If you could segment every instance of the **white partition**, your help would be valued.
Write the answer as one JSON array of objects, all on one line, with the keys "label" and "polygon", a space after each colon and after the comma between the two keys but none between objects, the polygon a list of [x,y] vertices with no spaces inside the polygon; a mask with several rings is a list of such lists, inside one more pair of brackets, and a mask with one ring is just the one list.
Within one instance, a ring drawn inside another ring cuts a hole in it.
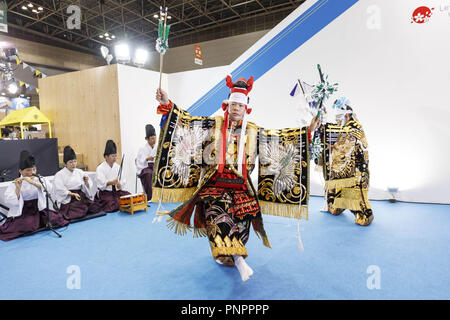
[{"label": "white partition", "polygon": [[[349,97],[366,133],[369,145],[371,184],[369,195],[371,199],[390,199],[387,187],[399,187],[398,200],[417,202],[450,203],[450,169],[446,162],[450,155],[448,144],[450,133],[447,123],[450,118],[450,103],[448,99],[450,84],[450,8],[437,1],[429,0],[427,4],[409,0],[360,0],[256,80],[250,96],[253,109],[251,120],[262,126],[270,128],[294,127],[298,125],[297,117],[292,116],[298,109],[299,100],[288,95],[298,77],[310,82],[319,82],[316,65],[320,64],[330,80],[339,82],[339,90],[329,102],[342,95]],[[119,70],[119,90],[123,146],[129,160],[133,159],[139,145],[145,142],[143,138],[144,127],[147,122],[158,126],[160,117],[155,115],[154,91],[157,85],[158,73],[121,66]],[[302,5],[229,66],[165,75],[164,84],[173,100],[182,107],[186,109],[205,94],[217,83],[281,31],[291,22],[316,2],[309,0]],[[426,5],[435,9],[429,22],[419,24],[412,22],[412,12],[421,5]],[[321,176],[312,169],[311,195],[323,195]],[[137,86],[136,79],[146,80]],[[132,176],[127,168],[127,176]]]}]

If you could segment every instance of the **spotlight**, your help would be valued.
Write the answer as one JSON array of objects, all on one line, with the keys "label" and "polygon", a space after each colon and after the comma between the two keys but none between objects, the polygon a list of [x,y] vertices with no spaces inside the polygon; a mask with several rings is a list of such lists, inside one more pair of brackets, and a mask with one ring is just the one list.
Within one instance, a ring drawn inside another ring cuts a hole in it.
[{"label": "spotlight", "polygon": [[99,38],[103,38],[103,35],[99,35]]},{"label": "spotlight", "polygon": [[113,39],[115,39],[115,36],[113,35],[110,37]]},{"label": "spotlight", "polygon": [[148,58],[148,51],[144,49],[140,48],[138,48],[137,50],[136,48],[134,59],[134,64],[141,67],[144,66]]},{"label": "spotlight", "polygon": [[110,37],[106,37],[106,40],[111,40],[111,38]]},{"label": "spotlight", "polygon": [[113,58],[114,57],[110,54],[109,53],[109,49],[107,47],[103,46],[102,45],[100,49],[103,57],[106,61],[108,65],[109,65],[111,61]]},{"label": "spotlight", "polygon": [[31,11],[34,13],[38,13],[38,10],[34,9]]},{"label": "spotlight", "polygon": [[30,2],[28,5],[29,8],[32,8],[33,6],[32,2],[31,4]]},{"label": "spotlight", "polygon": [[115,55],[118,62],[127,63],[130,61],[130,52],[128,44],[124,43],[120,43],[122,44],[117,44],[115,47]]},{"label": "spotlight", "polygon": [[43,11],[43,8],[42,7],[38,7],[39,12],[40,11]]},{"label": "spotlight", "polygon": [[24,10],[27,10],[28,9],[24,4],[21,8]]},{"label": "spotlight", "polygon": [[388,200],[390,201],[388,202],[395,203],[397,201],[395,197],[395,195],[398,191],[398,188],[396,187],[389,187],[388,186],[387,191],[391,193],[392,198]]},{"label": "spotlight", "polygon": [[156,14],[155,13],[153,17],[155,18],[159,18],[160,17]]},{"label": "spotlight", "polygon": [[105,37],[109,37],[109,34],[107,33],[104,34]]},{"label": "spotlight", "polygon": [[16,94],[18,90],[17,84],[15,83],[11,83],[10,85],[9,83],[8,90],[11,94]]},{"label": "spotlight", "polygon": [[171,16],[167,16],[167,19],[171,19]]}]

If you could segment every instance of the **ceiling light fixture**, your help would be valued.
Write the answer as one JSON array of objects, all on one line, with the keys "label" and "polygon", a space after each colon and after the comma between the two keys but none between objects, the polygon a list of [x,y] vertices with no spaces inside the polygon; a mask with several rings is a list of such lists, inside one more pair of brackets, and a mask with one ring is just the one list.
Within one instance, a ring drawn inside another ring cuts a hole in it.
[{"label": "ceiling light fixture", "polygon": [[138,48],[137,50],[136,48],[134,59],[134,64],[140,67],[144,66],[147,61],[149,53],[148,50],[142,49],[143,48]]},{"label": "ceiling light fixture", "polygon": [[115,49],[115,53],[116,59],[118,62],[127,63],[130,61],[130,52],[129,47],[127,43],[120,43],[122,44],[117,44],[114,49]]}]

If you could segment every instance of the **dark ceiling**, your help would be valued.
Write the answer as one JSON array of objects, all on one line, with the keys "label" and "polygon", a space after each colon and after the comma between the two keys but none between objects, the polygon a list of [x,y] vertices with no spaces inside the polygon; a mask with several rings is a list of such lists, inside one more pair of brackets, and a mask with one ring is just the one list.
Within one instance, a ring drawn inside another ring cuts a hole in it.
[{"label": "dark ceiling", "polygon": [[[17,0],[6,1],[8,9],[8,35],[58,46],[83,52],[99,54],[99,49],[101,45],[111,46],[114,42],[124,39],[143,44],[150,49],[154,49],[157,32],[158,19],[153,16],[159,14],[159,6],[168,7],[169,24],[171,24],[169,43],[170,47],[174,47],[258,31],[265,30],[272,28],[306,0],[164,0],[160,1],[142,0],[47,0],[38,1]],[[81,10],[81,28],[69,30],[67,26],[67,20],[71,14],[66,11],[72,5],[77,5]],[[99,36],[106,33],[115,38],[108,40]]]}]

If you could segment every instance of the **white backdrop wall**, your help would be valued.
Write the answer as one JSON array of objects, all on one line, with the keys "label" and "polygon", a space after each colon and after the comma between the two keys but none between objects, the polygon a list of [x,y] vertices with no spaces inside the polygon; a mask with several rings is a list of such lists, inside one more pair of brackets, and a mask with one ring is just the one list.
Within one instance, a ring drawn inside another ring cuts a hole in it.
[{"label": "white backdrop wall", "polygon": [[[369,144],[369,164],[371,176],[371,187],[369,195],[370,199],[385,199],[391,197],[385,190],[390,186],[399,188],[398,199],[406,201],[441,203],[450,203],[449,168],[446,163],[450,154],[448,146],[450,131],[447,125],[450,113],[448,94],[450,86],[450,17],[447,13],[435,12],[429,22],[422,24],[411,23],[411,14],[423,1],[400,0],[392,1],[362,1],[357,3],[258,80],[252,93],[254,104],[263,108],[255,107],[254,118],[259,125],[270,127],[287,127],[295,125],[295,118],[286,116],[295,109],[299,100],[287,95],[298,77],[308,81],[319,81],[316,64],[320,63],[325,73],[329,74],[330,80],[339,82],[339,91],[329,102],[342,95],[349,98],[365,130]],[[314,172],[311,184],[313,194],[321,194],[321,180],[318,173]],[[427,4],[439,10],[439,4],[446,1],[427,1]]]},{"label": "white backdrop wall", "polygon": [[[139,148],[146,143],[145,136],[145,125],[152,124],[155,128],[158,138],[160,129],[159,125],[161,116],[156,114],[156,109],[158,104],[155,99],[156,90],[159,84],[159,72],[151,71],[123,65],[118,65],[119,110],[120,114],[121,137],[122,151],[125,155],[122,175],[126,178],[126,189],[132,193],[135,193],[136,179],[136,173],[135,160]],[[163,74],[162,83],[162,87],[168,87],[167,76]],[[137,192],[142,192],[142,187],[139,178],[137,184]]]},{"label": "white backdrop wall", "polygon": [[[361,0],[353,6],[257,80],[250,95],[253,111],[251,121],[268,128],[278,128],[299,126],[297,114],[300,99],[290,97],[289,93],[298,77],[313,83],[319,80],[316,64],[320,64],[331,81],[339,82],[339,91],[329,102],[342,95],[349,98],[365,130],[369,142],[371,182],[369,197],[373,199],[388,199],[387,187],[399,187],[397,199],[405,201],[439,203],[450,203],[450,168],[445,164],[450,155],[448,144],[450,133],[447,122],[450,117],[448,94],[450,86],[450,6],[449,0],[429,0],[426,5],[435,8],[431,20],[422,24],[411,23],[412,12],[419,6],[424,5],[423,1],[405,0]],[[186,110],[216,84],[315,2],[307,1],[261,39],[245,53],[229,66],[185,72],[167,75],[167,86],[171,99]],[[311,195],[323,195],[320,174],[312,170]],[[141,135],[147,119],[143,119],[137,135]],[[154,103],[150,102],[152,110],[148,119],[154,119]],[[153,92],[142,92],[153,100]],[[131,93],[137,89],[134,85],[128,84]],[[127,80],[119,81],[127,86]],[[134,76],[131,72],[123,76]],[[154,123],[159,124],[159,116]],[[123,103],[129,105],[124,97]],[[119,84],[119,93],[123,92]]]}]

